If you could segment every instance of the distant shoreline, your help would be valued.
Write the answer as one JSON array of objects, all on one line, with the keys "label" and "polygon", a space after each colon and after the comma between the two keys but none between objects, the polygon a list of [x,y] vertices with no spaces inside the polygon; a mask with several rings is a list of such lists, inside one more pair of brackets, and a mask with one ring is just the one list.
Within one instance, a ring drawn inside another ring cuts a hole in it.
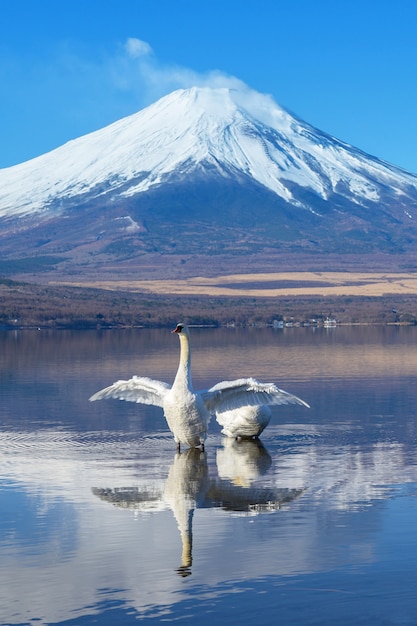
[{"label": "distant shoreline", "polygon": [[195,277],[178,280],[89,281],[81,282],[57,281],[39,284],[8,279],[0,282],[0,328],[4,330],[20,328],[85,329],[167,327],[180,320],[199,326],[233,326],[237,327],[271,325],[277,320],[294,325],[323,325],[326,318],[333,318],[338,325],[380,324],[411,325],[417,324],[417,273],[403,272],[390,273],[374,272],[286,272],[280,273],[246,274],[225,275],[208,278]]}]

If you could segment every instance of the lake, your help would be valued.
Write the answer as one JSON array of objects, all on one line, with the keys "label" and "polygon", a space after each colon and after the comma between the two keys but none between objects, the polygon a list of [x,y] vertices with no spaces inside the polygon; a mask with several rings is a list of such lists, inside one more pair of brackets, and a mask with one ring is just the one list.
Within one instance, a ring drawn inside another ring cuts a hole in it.
[{"label": "lake", "polygon": [[194,387],[201,390],[221,381],[250,375],[298,395],[312,406],[272,407],[272,420],[258,442],[237,442],[223,437],[218,424],[212,419],[204,453],[186,449],[179,455],[160,408],[113,400],[89,403],[89,395],[115,381],[137,374],[172,382],[178,365],[179,339],[168,330],[44,331],[9,331],[0,333],[1,406],[0,413],[0,624],[130,625],[139,623],[264,624],[343,626],[417,625],[417,327],[339,327],[331,328],[191,329]]}]

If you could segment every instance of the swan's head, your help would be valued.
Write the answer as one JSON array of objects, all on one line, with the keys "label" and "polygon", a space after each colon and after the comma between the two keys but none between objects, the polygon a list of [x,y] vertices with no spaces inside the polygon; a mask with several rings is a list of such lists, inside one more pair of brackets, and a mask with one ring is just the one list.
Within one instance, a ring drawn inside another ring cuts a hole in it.
[{"label": "swan's head", "polygon": [[189,333],[188,328],[185,324],[181,323],[178,323],[176,327],[172,332],[172,333],[181,334],[189,336]]}]

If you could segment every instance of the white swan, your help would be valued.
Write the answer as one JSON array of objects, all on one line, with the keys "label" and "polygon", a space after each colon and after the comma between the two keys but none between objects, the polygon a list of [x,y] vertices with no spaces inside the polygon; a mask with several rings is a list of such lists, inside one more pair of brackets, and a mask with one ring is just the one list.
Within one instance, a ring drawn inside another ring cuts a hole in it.
[{"label": "white swan", "polygon": [[244,378],[231,381],[224,381],[205,391],[193,391],[191,376],[191,354],[189,330],[185,324],[179,323],[172,332],[178,335],[180,342],[180,358],[177,373],[172,386],[164,382],[144,377],[135,376],[129,380],[120,380],[90,396],[90,401],[113,398],[162,407],[170,430],[173,434],[178,450],[181,443],[191,447],[204,446],[209,421],[212,414],[239,408],[245,406],[267,404],[284,404],[293,403],[308,406],[304,401],[278,388],[273,383],[261,383],[252,378]]},{"label": "white swan", "polygon": [[220,412],[216,412],[216,417],[217,421],[223,428],[221,432],[228,437],[232,437],[236,439],[241,438],[258,438],[269,423],[272,415],[269,406],[262,405],[260,406],[248,406],[229,411]]}]

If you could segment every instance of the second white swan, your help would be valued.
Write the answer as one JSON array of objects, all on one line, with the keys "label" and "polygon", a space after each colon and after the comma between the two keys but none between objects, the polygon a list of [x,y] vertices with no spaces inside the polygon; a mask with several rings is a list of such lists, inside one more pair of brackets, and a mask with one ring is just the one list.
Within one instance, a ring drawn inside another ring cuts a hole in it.
[{"label": "second white swan", "polygon": [[244,438],[258,438],[269,423],[272,415],[269,406],[262,405],[260,406],[246,406],[235,410],[220,412],[216,412],[216,420],[223,427],[221,432],[228,437],[232,437],[237,439]]}]

